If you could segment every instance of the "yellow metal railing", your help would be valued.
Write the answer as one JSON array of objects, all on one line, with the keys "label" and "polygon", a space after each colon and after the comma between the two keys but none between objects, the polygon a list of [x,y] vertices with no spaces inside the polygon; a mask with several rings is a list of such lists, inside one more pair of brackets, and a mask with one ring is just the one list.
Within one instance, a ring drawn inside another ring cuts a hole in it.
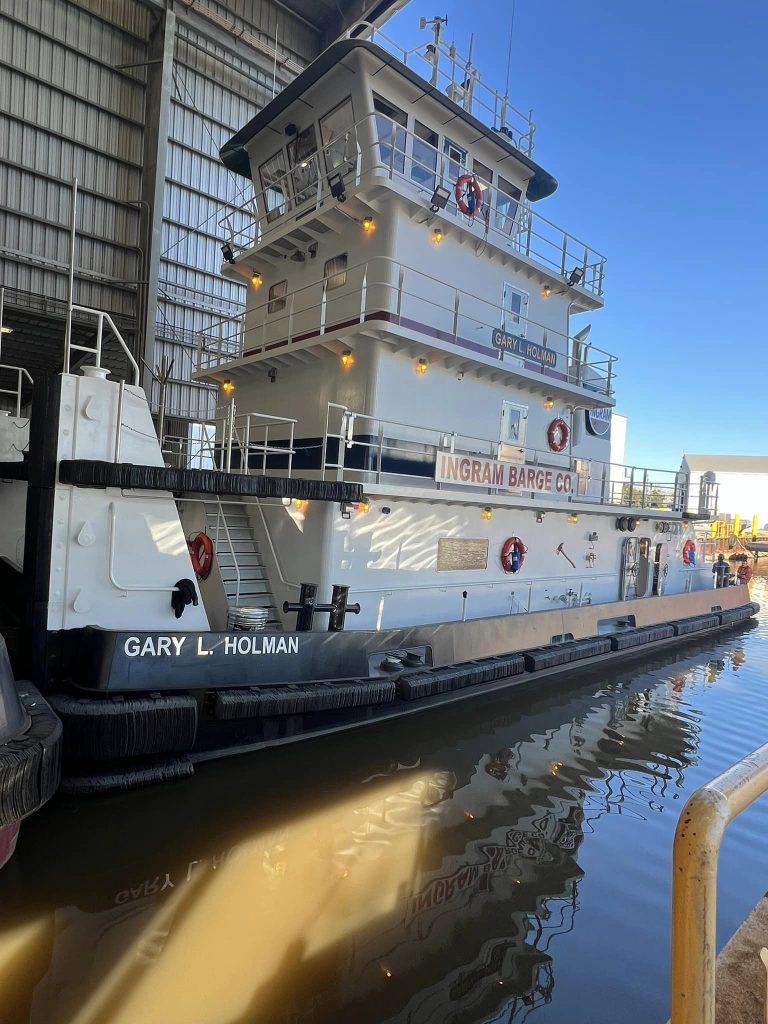
[{"label": "yellow metal railing", "polygon": [[715,1024],[716,916],[718,855],[725,830],[731,821],[768,790],[768,743],[756,750],[695,792],[683,808],[676,831],[673,860],[672,928],[671,1024]]}]

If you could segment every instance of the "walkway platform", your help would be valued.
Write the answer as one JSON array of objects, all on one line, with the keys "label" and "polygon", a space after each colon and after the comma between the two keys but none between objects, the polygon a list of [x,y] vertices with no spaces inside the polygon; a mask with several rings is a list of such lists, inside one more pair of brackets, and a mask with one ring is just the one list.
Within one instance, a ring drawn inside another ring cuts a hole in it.
[{"label": "walkway platform", "polygon": [[768,947],[768,894],[765,895],[718,955],[716,979],[716,1024],[766,1024],[766,1003],[767,977],[766,968],[760,959],[760,949]]}]

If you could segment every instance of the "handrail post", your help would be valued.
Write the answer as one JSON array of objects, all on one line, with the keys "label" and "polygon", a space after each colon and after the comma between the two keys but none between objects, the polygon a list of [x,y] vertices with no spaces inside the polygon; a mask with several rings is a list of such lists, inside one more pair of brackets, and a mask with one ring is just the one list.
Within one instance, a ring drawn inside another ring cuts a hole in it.
[{"label": "handrail post", "polygon": [[245,475],[249,475],[250,438],[250,433],[251,415],[246,413],[245,438],[245,456],[244,467],[241,467],[241,472]]},{"label": "handrail post", "polygon": [[76,234],[76,218],[78,183],[78,179],[74,178],[72,184],[72,196],[69,257],[67,313],[65,332],[65,348],[63,369],[65,373],[70,373],[70,358],[74,293],[74,269]]},{"label": "handrail post", "polygon": [[227,445],[226,464],[226,469],[229,473],[231,469],[231,462],[234,427],[235,403],[233,398],[230,402]]},{"label": "handrail post", "polygon": [[715,1024],[716,921],[717,875],[718,855],[725,830],[730,822],[768,790],[768,743],[756,750],[694,793],[681,812],[674,839],[673,862],[671,979],[671,1024]]}]

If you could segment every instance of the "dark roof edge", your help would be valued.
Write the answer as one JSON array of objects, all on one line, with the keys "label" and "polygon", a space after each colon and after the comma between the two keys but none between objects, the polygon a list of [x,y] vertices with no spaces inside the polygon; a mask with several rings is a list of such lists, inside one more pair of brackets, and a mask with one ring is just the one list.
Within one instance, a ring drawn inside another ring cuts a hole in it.
[{"label": "dark roof edge", "polygon": [[556,190],[557,182],[555,178],[517,148],[503,136],[461,108],[438,89],[432,86],[395,57],[369,40],[345,39],[332,44],[289,85],[229,140],[220,150],[221,160],[230,170],[247,178],[252,177],[248,155],[244,146],[330,70],[350,51],[361,48],[373,54],[385,65],[393,67],[402,75],[422,89],[424,93],[437,99],[455,115],[464,119],[485,137],[499,145],[524,166],[533,172],[526,191],[527,199],[534,201],[545,198]]}]

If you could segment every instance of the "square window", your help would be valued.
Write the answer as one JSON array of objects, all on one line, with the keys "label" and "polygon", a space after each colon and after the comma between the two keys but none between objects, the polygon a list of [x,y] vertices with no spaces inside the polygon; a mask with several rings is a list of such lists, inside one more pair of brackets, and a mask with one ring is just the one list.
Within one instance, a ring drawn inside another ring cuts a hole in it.
[{"label": "square window", "polygon": [[348,258],[346,253],[327,260],[324,265],[324,276],[326,280],[326,290],[333,290],[344,286],[347,279],[347,268]]},{"label": "square window", "polygon": [[286,306],[287,284],[287,280],[282,280],[272,285],[269,290],[268,296],[269,300],[268,305],[268,313],[273,313],[284,310]]}]

